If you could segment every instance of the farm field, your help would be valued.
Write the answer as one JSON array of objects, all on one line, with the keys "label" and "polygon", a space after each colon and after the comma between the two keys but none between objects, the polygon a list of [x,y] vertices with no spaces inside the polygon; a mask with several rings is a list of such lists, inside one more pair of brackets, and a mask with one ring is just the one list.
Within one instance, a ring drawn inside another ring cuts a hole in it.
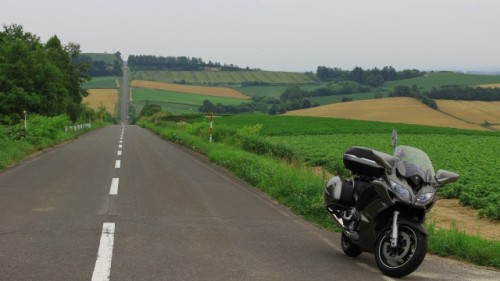
[{"label": "farm field", "polygon": [[441,189],[441,194],[454,198],[460,198],[462,203],[475,206],[482,214],[492,218],[500,219],[500,179],[497,172],[500,163],[496,152],[500,146],[500,134],[496,132],[477,131],[391,123],[373,122],[353,120],[290,116],[230,116],[216,119],[214,127],[217,134],[217,128],[231,128],[235,129],[252,126],[256,124],[262,124],[261,137],[277,145],[291,148],[295,153],[299,155],[311,166],[323,166],[330,171],[338,173],[346,173],[342,163],[342,154],[348,147],[356,145],[369,147],[392,154],[391,140],[390,136],[393,129],[397,129],[399,136],[398,143],[417,147],[425,151],[430,156],[435,169],[446,169],[460,173],[460,180]]},{"label": "farm field", "polygon": [[258,82],[272,84],[302,84],[317,83],[303,73],[285,72],[276,72],[257,70],[249,70],[247,71],[132,71],[131,80],[145,80],[158,82],[173,83],[199,84],[204,85],[228,85],[241,84],[247,82]]},{"label": "farm field", "polygon": [[486,84],[478,85],[479,87],[484,88],[500,88],[500,83],[496,83],[494,84]]},{"label": "farm field", "polygon": [[113,64],[117,59],[118,58],[114,55],[116,54],[100,53],[82,53],[82,55],[90,56],[94,61],[98,61],[102,60],[103,61],[107,64]]},{"label": "farm field", "polygon": [[213,104],[221,103],[225,105],[238,105],[245,101],[244,100],[232,98],[222,97],[209,96],[200,94],[191,94],[179,92],[160,90],[156,89],[134,88],[132,91],[132,102],[140,101],[159,102],[181,104],[192,106],[201,106],[204,100],[209,99]]},{"label": "farm field", "polygon": [[322,86],[321,84],[299,84],[295,85],[281,85],[259,86],[244,86],[246,87],[238,86],[233,86],[232,88],[239,92],[243,93],[249,96],[261,96],[279,98],[282,93],[288,88],[292,86],[297,86],[304,90],[310,91],[318,88]]},{"label": "farm field", "polygon": [[321,97],[310,97],[309,99],[311,103],[312,104],[319,103],[317,104],[324,105],[336,103],[340,103],[342,99],[342,98],[347,97],[353,99],[353,101],[365,100],[374,99],[374,95],[373,91],[368,93],[358,93],[346,95],[323,96]]},{"label": "farm field", "polygon": [[500,125],[500,102],[498,101],[493,102],[479,101],[469,101],[447,100],[436,100],[440,111],[442,111],[450,115],[469,122],[477,124],[481,124],[487,122],[491,124]]},{"label": "farm field", "polygon": [[443,113],[432,109],[413,98],[398,97],[396,98],[388,98],[371,100],[357,101],[333,104],[312,108],[287,112],[285,115],[300,116],[329,117],[363,120],[397,123],[413,124],[464,129],[481,130],[488,130],[486,128],[459,120]]},{"label": "farm field", "polygon": [[114,117],[116,107],[118,102],[118,89],[89,89],[89,95],[86,97],[84,97],[82,103],[87,105],[91,108],[97,110],[101,104],[105,106],[107,111]]},{"label": "farm field", "polygon": [[430,73],[422,77],[415,78],[409,79],[386,82],[384,85],[385,88],[393,89],[396,86],[407,86],[411,87],[415,84],[420,88],[427,90],[434,88],[438,88],[445,85],[464,85],[472,86],[484,84],[500,83],[500,76],[496,75],[481,75],[467,74],[451,72],[436,72],[434,73]]},{"label": "farm field", "polygon": [[177,92],[194,94],[201,95],[205,95],[245,100],[250,99],[250,97],[242,94],[241,93],[230,88],[219,87],[199,86],[183,85],[166,83],[149,81],[141,80],[133,80],[130,84],[131,87],[151,89],[165,90],[171,92]]},{"label": "farm field", "polygon": [[111,89],[118,88],[117,81],[116,83],[117,77],[113,76],[105,76],[103,77],[92,77],[92,80],[88,82],[84,83],[83,88],[90,89]]}]

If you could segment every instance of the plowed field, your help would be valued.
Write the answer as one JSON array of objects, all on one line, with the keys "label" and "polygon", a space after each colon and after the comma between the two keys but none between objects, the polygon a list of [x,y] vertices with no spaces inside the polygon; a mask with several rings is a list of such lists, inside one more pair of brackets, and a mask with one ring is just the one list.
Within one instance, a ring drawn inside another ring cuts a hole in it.
[{"label": "plowed field", "polygon": [[241,99],[245,100],[250,99],[250,97],[242,94],[233,89],[221,87],[210,87],[200,86],[182,85],[141,80],[133,80],[130,85],[133,87],[143,88],[164,90],[178,92],[194,94],[207,95],[212,96],[232,98]]},{"label": "plowed field", "polygon": [[286,115],[328,117],[386,122],[412,124],[424,125],[465,129],[480,130],[488,130],[486,128],[463,121],[433,109],[412,98],[399,97],[395,98],[390,98],[366,100],[333,104],[312,108],[287,112]]}]

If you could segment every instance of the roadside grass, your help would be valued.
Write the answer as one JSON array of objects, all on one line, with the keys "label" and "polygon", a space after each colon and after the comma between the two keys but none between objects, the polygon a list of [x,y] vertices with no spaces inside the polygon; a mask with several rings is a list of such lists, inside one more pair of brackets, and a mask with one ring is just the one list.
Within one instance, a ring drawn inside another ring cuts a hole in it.
[{"label": "roadside grass", "polygon": [[68,117],[64,115],[52,117],[48,117],[33,115],[28,118],[28,130],[25,130],[24,125],[17,125],[10,127],[0,126],[0,170],[6,167],[8,167],[30,155],[36,152],[77,137],[93,129],[104,126],[104,123],[94,123],[91,128],[87,128],[78,130],[71,130],[66,131],[66,127],[72,125]]},{"label": "roadside grass", "polygon": [[435,224],[431,222],[426,225],[429,233],[428,247],[431,252],[440,256],[447,257],[451,257],[456,259],[463,260],[480,265],[500,268],[500,241],[487,240],[478,236],[466,234],[464,231],[460,231],[454,224],[450,230],[445,230],[436,228]]},{"label": "roadside grass", "polygon": [[[300,159],[295,159],[291,161],[280,161],[265,151],[260,155],[243,150],[237,146],[242,143],[235,134],[229,130],[219,135],[221,139],[226,138],[227,143],[215,143],[209,144],[207,140],[196,135],[202,128],[198,125],[184,124],[180,125],[173,122],[162,121],[156,124],[146,120],[141,120],[140,125],[151,130],[162,137],[173,142],[181,144],[189,148],[204,154],[212,161],[221,166],[226,168],[240,178],[259,188],[275,200],[291,209],[295,213],[312,222],[330,230],[338,231],[329,218],[324,208],[323,197],[323,190],[325,183],[324,177],[312,173]],[[433,224],[429,224],[428,252],[443,256],[456,258],[480,265],[500,268],[500,241],[490,241],[474,236],[467,235],[457,230],[437,230]]]}]

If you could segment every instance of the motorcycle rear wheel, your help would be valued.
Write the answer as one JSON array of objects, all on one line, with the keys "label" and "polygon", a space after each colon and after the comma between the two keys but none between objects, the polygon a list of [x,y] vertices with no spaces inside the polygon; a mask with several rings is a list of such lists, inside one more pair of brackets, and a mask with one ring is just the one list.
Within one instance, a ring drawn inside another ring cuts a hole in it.
[{"label": "motorcycle rear wheel", "polygon": [[393,277],[400,277],[408,275],[418,268],[424,259],[427,251],[427,237],[418,230],[411,226],[407,225],[399,225],[398,244],[396,248],[391,248],[391,227],[387,228],[380,236],[377,241],[375,248],[375,258],[377,266],[385,275]]},{"label": "motorcycle rear wheel", "polygon": [[359,246],[354,244],[349,237],[342,232],[341,237],[341,245],[342,249],[345,254],[346,255],[352,257],[356,257],[360,255],[363,252]]}]

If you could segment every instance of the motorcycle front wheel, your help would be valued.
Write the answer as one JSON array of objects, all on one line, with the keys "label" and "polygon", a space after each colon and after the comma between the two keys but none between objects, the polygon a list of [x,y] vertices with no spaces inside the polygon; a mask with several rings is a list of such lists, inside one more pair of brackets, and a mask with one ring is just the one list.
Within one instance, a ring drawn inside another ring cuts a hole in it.
[{"label": "motorcycle front wheel", "polygon": [[377,266],[385,275],[393,277],[400,277],[408,275],[418,268],[424,259],[427,249],[427,237],[418,230],[408,225],[400,225],[398,229],[399,230],[398,239],[398,243],[395,248],[391,247],[391,226],[384,231],[383,231],[377,241],[375,248],[375,258]]}]

